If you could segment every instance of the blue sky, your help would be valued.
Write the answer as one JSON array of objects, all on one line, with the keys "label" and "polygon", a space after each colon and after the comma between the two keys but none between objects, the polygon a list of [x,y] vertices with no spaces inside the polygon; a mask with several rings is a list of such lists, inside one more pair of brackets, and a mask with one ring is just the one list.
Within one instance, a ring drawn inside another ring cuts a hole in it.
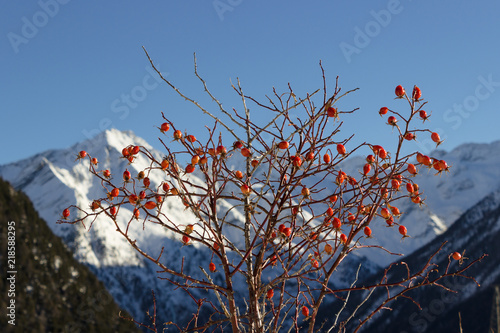
[{"label": "blue sky", "polygon": [[[429,103],[425,109],[432,112],[430,126],[446,139],[441,147],[447,151],[464,142],[489,142],[500,139],[498,132],[500,96],[500,20],[500,2],[492,0],[477,2],[452,0],[434,1],[359,1],[355,2],[313,1],[192,0],[188,1],[91,1],[43,0],[3,2],[0,20],[2,35],[0,46],[2,128],[0,135],[3,145],[0,164],[16,161],[47,149],[64,148],[89,137],[108,127],[133,131],[156,147],[162,110],[180,129],[205,135],[204,125],[213,122],[175,94],[153,74],[142,48],[146,48],[162,72],[178,87],[213,111],[218,109],[203,94],[202,87],[193,74],[193,52],[197,53],[198,69],[215,95],[229,108],[241,109],[240,101],[229,86],[239,78],[246,93],[262,100],[275,88],[284,93],[289,82],[299,97],[322,87],[321,73],[318,64],[321,59],[325,69],[329,87],[333,87],[337,74],[342,89],[361,88],[341,102],[340,109],[361,108],[357,113],[345,117],[342,135],[356,134],[357,142],[367,141],[391,147],[396,136],[377,113],[381,105],[407,112],[406,104],[394,100],[394,87],[401,83],[409,92],[416,83]],[[409,143],[408,149],[428,151],[431,147],[423,134],[417,143]],[[259,120],[265,112],[252,105],[253,119]]]}]

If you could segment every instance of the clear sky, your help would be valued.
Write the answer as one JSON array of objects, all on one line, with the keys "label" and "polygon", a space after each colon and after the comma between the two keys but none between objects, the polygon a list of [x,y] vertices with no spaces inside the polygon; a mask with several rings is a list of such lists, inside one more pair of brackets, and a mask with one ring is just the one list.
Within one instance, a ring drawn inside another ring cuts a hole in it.
[{"label": "clear sky", "polygon": [[[65,148],[108,127],[133,131],[156,147],[162,110],[182,130],[205,133],[203,126],[212,122],[173,93],[166,84],[159,84],[142,49],[146,48],[163,73],[180,88],[216,113],[217,107],[204,96],[202,87],[193,74],[193,52],[197,53],[198,69],[215,95],[229,108],[241,106],[229,84],[239,78],[246,93],[262,100],[276,88],[283,93],[289,81],[298,97],[322,87],[321,73],[318,64],[321,59],[326,72],[328,84],[332,88],[337,74],[343,89],[361,88],[342,102],[340,108],[361,108],[358,112],[345,118],[344,135],[357,132],[357,140],[387,145],[395,136],[377,113],[382,105],[404,112],[403,103],[393,100],[395,85],[402,84],[409,92],[416,83],[429,103],[426,110],[432,111],[430,126],[445,138],[442,148],[449,150],[464,142],[490,142],[499,139],[500,71],[500,2],[495,0],[475,1],[460,0],[322,1],[193,0],[189,1],[95,1],[42,0],[38,1],[3,1],[0,14],[1,122],[0,138],[3,145],[0,164],[15,161],[48,149]],[[427,137],[416,137],[421,141],[408,148],[428,150]],[[252,105],[254,120],[265,112]]]}]

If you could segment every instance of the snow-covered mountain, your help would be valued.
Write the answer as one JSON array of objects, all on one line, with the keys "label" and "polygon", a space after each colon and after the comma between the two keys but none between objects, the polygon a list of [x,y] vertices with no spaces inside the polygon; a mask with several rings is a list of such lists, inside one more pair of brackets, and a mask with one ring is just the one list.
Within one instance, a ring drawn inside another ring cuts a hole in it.
[{"label": "snow-covered mountain", "polygon": [[[49,224],[54,233],[63,239],[79,261],[89,266],[104,283],[120,305],[139,319],[144,319],[146,310],[152,307],[151,289],[155,290],[160,319],[164,321],[177,321],[182,314],[191,315],[192,303],[183,291],[174,291],[168,283],[158,278],[157,269],[146,262],[120,235],[108,218],[97,219],[89,230],[88,221],[85,228],[81,225],[56,224],[63,209],[71,205],[87,207],[93,199],[106,196],[99,180],[88,172],[88,161],[75,162],[77,152],[84,149],[99,160],[99,169],[110,169],[114,177],[120,178],[126,168],[134,175],[149,166],[147,159],[139,154],[133,165],[120,158],[122,149],[130,145],[145,146],[156,158],[161,159],[161,153],[153,150],[149,144],[131,132],[108,130],[91,139],[66,149],[46,151],[27,159],[6,165],[0,166],[0,176],[30,197],[39,213]],[[412,237],[403,241],[397,231],[388,232],[383,221],[372,225],[374,240],[392,251],[407,254],[430,241],[443,232],[459,217],[480,199],[500,185],[500,170],[496,167],[500,161],[500,156],[494,152],[500,151],[500,141],[482,145],[471,144],[462,146],[450,152],[434,152],[433,156],[445,159],[452,167],[450,176],[434,176],[432,171],[422,170],[415,180],[425,192],[426,204],[422,209],[403,201],[399,206],[400,210],[407,213],[401,220]],[[189,265],[185,265],[194,277],[201,273],[197,266],[205,266],[210,262],[211,252],[196,246],[181,246],[179,238],[163,228],[149,223],[144,228],[141,220],[130,225],[130,231],[136,238],[138,245],[151,253],[156,254],[164,247],[164,258],[172,266],[180,267],[182,258],[189,260]],[[379,251],[360,251],[355,260],[363,262],[367,274],[399,257],[385,256]],[[169,198],[163,207],[175,221],[182,225],[193,224],[196,220],[184,207],[179,199]],[[355,157],[344,162],[342,167],[346,172],[356,174],[362,167],[364,159]],[[358,265],[344,265],[345,278],[335,281],[340,284],[349,283]],[[165,179],[164,175],[150,174],[151,186],[159,186]],[[241,215],[237,209],[231,211],[231,219],[241,222]],[[204,182],[193,173],[189,176],[195,184]],[[121,214],[124,218],[118,222],[124,226],[128,221],[125,215],[131,216],[131,214]],[[232,162],[235,168],[242,163],[236,156]],[[229,208],[232,204],[221,201],[221,208]]]}]

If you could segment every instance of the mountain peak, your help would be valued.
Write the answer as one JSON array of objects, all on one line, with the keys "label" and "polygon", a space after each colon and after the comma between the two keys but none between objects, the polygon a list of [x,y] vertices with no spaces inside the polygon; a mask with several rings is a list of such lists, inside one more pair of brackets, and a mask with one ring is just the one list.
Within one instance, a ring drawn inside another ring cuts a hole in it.
[{"label": "mountain peak", "polygon": [[102,132],[91,138],[82,142],[76,144],[71,148],[75,148],[75,152],[78,150],[86,150],[91,153],[93,151],[99,150],[103,147],[110,147],[115,149],[120,152],[124,148],[130,145],[136,145],[143,146],[149,150],[153,148],[145,141],[145,140],[137,136],[136,136],[134,132],[130,130],[126,131],[121,131],[115,128],[111,128]]}]

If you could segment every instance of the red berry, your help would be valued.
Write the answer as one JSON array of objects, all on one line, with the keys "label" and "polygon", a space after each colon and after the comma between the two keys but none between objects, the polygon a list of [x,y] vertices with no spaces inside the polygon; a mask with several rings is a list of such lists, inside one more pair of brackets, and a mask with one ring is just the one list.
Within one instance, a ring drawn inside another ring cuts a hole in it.
[{"label": "red berry", "polygon": [[386,208],[382,208],[381,211],[381,215],[384,219],[388,219],[392,216],[391,215],[389,211],[390,210]]},{"label": "red berry", "polygon": [[336,108],[330,107],[327,109],[327,113],[328,117],[338,117],[338,112]]},{"label": "red berry", "polygon": [[176,130],[175,132],[174,130],[174,135],[173,135],[175,140],[178,140],[182,138],[182,132],[180,130]]},{"label": "red berry", "polygon": [[303,187],[301,191],[301,193],[304,197],[308,197],[310,195],[310,191],[307,187]]},{"label": "red berry", "polygon": [[337,147],[337,152],[341,155],[345,155],[346,153],[346,149],[344,145],[340,144],[338,144]]},{"label": "red berry", "polygon": [[298,168],[299,167],[300,167],[302,163],[302,158],[301,160],[300,156],[292,156],[291,158],[293,166]]},{"label": "red berry", "polygon": [[167,183],[163,183],[162,185],[162,189],[166,192],[168,192],[170,188],[170,185]]},{"label": "red berry", "polygon": [[251,155],[251,153],[249,149],[247,148],[242,148],[241,150],[241,154],[245,157],[247,157]]},{"label": "red berry", "polygon": [[126,169],[123,174],[123,178],[125,182],[128,182],[131,178],[131,173]]},{"label": "red berry", "polygon": [[331,255],[333,253],[333,249],[331,245],[330,244],[326,244],[324,248],[324,250],[327,254]]},{"label": "red berry", "polygon": [[409,193],[413,193],[415,191],[414,187],[412,183],[407,183],[406,186],[406,188]]},{"label": "red berry", "polygon": [[279,232],[282,233],[283,233],[283,229],[284,230],[286,226],[284,224],[280,224],[278,228]]},{"label": "red berry", "polygon": [[345,180],[346,176],[345,172],[341,171],[339,171],[337,177],[336,176],[336,181],[337,185],[341,185]]},{"label": "red berry", "polygon": [[167,123],[163,123],[160,128],[161,132],[163,133],[169,130],[170,129],[170,125]]},{"label": "red berry", "polygon": [[227,149],[223,146],[221,145],[217,147],[217,154],[224,155],[227,153]]},{"label": "red berry", "polygon": [[83,150],[81,151],[80,151],[77,157],[80,158],[85,158],[87,156],[87,152]]},{"label": "red berry", "polygon": [[314,158],[314,153],[312,152],[310,152],[306,154],[305,159],[307,161],[312,161]]},{"label": "red berry", "polygon": [[161,168],[162,170],[166,170],[169,166],[169,161],[165,159],[163,160],[162,160],[161,164]]},{"label": "red berry", "polygon": [[345,234],[341,234],[340,237],[340,241],[344,244],[348,243],[347,242],[347,236]]},{"label": "red berry", "polygon": [[307,306],[303,306],[301,310],[302,314],[306,317],[310,316],[309,315],[309,310]]},{"label": "red berry", "polygon": [[397,97],[402,98],[405,94],[405,89],[400,85],[398,85],[395,89],[395,93]]},{"label": "red berry", "polygon": [[398,231],[399,229],[399,232],[404,238],[407,234],[407,228],[405,226],[401,225],[400,224]]},{"label": "red berry", "polygon": [[90,206],[90,207],[92,210],[93,211],[97,210],[101,205],[99,201],[97,200],[93,200],[93,201]]},{"label": "red berry", "polygon": [[194,167],[194,165],[198,164],[198,163],[200,160],[200,156],[198,155],[194,155],[194,157],[193,155],[191,159],[191,163]]},{"label": "red berry", "polygon": [[289,145],[289,142],[285,141],[283,141],[278,144],[279,149],[285,150],[283,149],[288,149]]},{"label": "red berry", "polygon": [[397,122],[397,118],[395,116],[392,116],[388,117],[388,124],[392,126],[395,126]]},{"label": "red berry", "polygon": [[163,196],[158,194],[155,196],[155,199],[159,205],[160,204],[163,202]]},{"label": "red berry", "polygon": [[192,135],[188,135],[186,138],[188,142],[189,141],[190,143],[194,143],[196,141],[196,137]]},{"label": "red berry", "polygon": [[243,194],[244,195],[246,196],[250,194],[251,189],[250,188],[247,184],[242,184],[244,185],[241,185],[240,189]]},{"label": "red berry", "polygon": [[371,228],[367,226],[367,227],[364,228],[364,233],[367,237],[371,237],[372,232]]},{"label": "red berry", "polygon": [[371,165],[368,163],[364,165],[363,170],[363,174],[366,175],[371,171]]},{"label": "red berry", "polygon": [[387,114],[388,110],[388,109],[387,107],[383,107],[379,110],[379,114],[382,116],[386,114]]},{"label": "red berry", "polygon": [[209,269],[211,272],[215,272],[216,270],[216,265],[212,262],[211,261],[209,265]]},{"label": "red berry", "polygon": [[138,219],[140,215],[140,210],[138,208],[134,208],[133,214],[136,220],[137,219]]},{"label": "red berry", "polygon": [[195,168],[194,165],[190,164],[188,164],[185,169],[185,173],[190,173],[194,172]]},{"label": "red berry", "polygon": [[153,201],[149,201],[144,204],[146,205],[144,205],[146,209],[152,209],[156,208],[157,205],[156,202]]},{"label": "red berry", "polygon": [[452,256],[454,260],[458,260],[462,259],[462,255],[458,252],[454,252],[452,255]]},{"label": "red berry", "polygon": [[64,208],[62,215],[64,219],[67,219],[70,215],[70,211],[67,207],[65,210]]},{"label": "red berry", "polygon": [[190,242],[191,238],[185,235],[183,235],[182,240],[182,241],[184,244],[188,244]]},{"label": "red berry", "polygon": [[335,216],[332,220],[332,225],[334,229],[340,229],[342,224],[340,219],[336,217]]},{"label": "red berry", "polygon": [[252,168],[253,167],[257,167],[259,163],[257,159],[256,161],[255,159],[251,161]]},{"label": "red berry", "polygon": [[393,206],[391,206],[391,211],[394,216],[396,216],[396,217],[401,215],[400,211],[397,207]]},{"label": "red berry", "polygon": [[419,110],[419,115],[421,119],[425,122],[425,119],[426,121],[429,117],[429,115],[427,115],[427,112],[423,110],[421,110],[420,112]]},{"label": "red berry", "polygon": [[291,228],[290,227],[286,227],[284,228],[283,229],[283,233],[286,237],[290,237],[290,236],[292,232]]},{"label": "red berry", "polygon": [[438,133],[434,132],[431,135],[431,137],[432,141],[436,142],[438,145],[442,142]]},{"label": "red berry", "polygon": [[106,178],[110,178],[111,174],[111,173],[109,169],[107,169],[103,171],[103,176]]},{"label": "red berry", "polygon": [[269,289],[266,294],[266,298],[269,299],[271,299],[274,295],[274,291],[273,289]]},{"label": "red berry", "polygon": [[416,165],[409,163],[411,164],[408,164],[407,170],[410,174],[415,175],[416,175],[418,171],[417,170],[415,166]]},{"label": "red berry", "polygon": [[140,147],[138,146],[134,146],[131,151],[132,154],[135,155],[139,153],[140,149]]},{"label": "red berry", "polygon": [[416,137],[414,133],[408,132],[407,132],[404,137],[405,139],[409,141],[417,139],[416,138]]},{"label": "red berry", "polygon": [[327,153],[325,155],[324,153],[323,160],[325,163],[330,163],[331,159],[330,155]]},{"label": "red berry", "polygon": [[235,173],[235,177],[238,179],[242,179],[243,177],[243,173],[239,170],[238,169]]},{"label": "red berry", "polygon": [[115,188],[111,190],[110,194],[113,198],[118,196],[120,192],[121,191],[117,188]]},{"label": "red berry", "polygon": [[150,186],[150,181],[149,177],[145,177],[143,180],[143,184],[145,188],[146,186],[146,188]]},{"label": "red berry", "polygon": [[134,194],[130,194],[132,195],[129,195],[128,199],[129,199],[130,204],[135,205],[136,205],[138,200],[138,196]]},{"label": "red berry", "polygon": [[110,213],[112,216],[116,215],[117,211],[117,210],[116,206],[112,206],[110,209]]},{"label": "red berry", "polygon": [[330,207],[329,207],[326,212],[327,216],[331,216],[329,217],[333,216],[334,212],[332,208]]},{"label": "red berry", "polygon": [[338,200],[338,196],[337,195],[333,195],[329,197],[330,202],[334,203]]},{"label": "red berry", "polygon": [[127,158],[130,154],[129,150],[127,148],[123,148],[122,151],[122,153],[123,157]]},{"label": "red berry", "polygon": [[375,162],[375,158],[374,155],[370,155],[372,154],[368,155],[366,158],[366,161],[371,164]]},{"label": "red berry", "polygon": [[416,86],[414,86],[412,94],[412,98],[416,101],[420,100],[420,99],[422,95],[420,88]]},{"label": "red berry", "polygon": [[241,141],[235,141],[233,144],[233,148],[236,149],[240,149],[243,145]]},{"label": "red berry", "polygon": [[421,197],[417,195],[418,196],[415,196],[411,198],[412,202],[416,204],[420,204],[422,202]]}]

